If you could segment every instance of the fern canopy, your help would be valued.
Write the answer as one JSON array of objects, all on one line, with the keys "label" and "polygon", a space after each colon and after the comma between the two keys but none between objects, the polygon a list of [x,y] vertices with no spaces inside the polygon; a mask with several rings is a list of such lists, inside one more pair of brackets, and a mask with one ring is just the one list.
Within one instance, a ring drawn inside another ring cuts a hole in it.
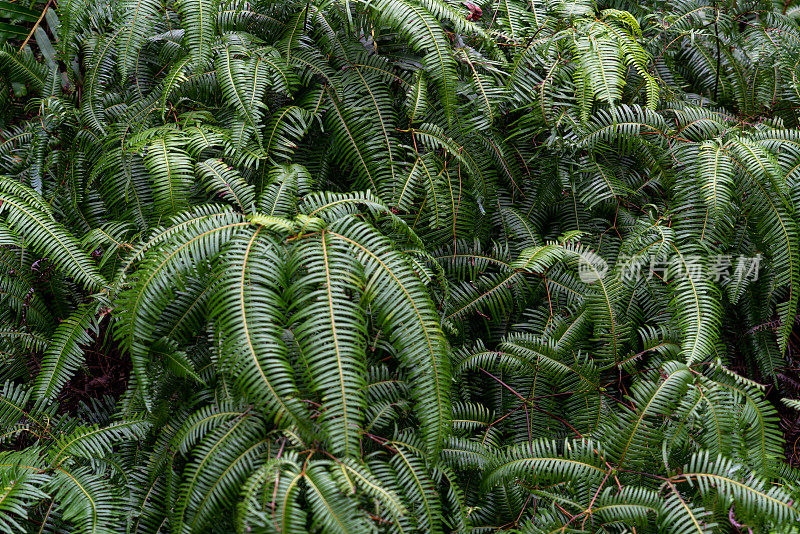
[{"label": "fern canopy", "polygon": [[159,1],[0,1],[0,531],[27,533],[545,533],[791,533],[800,524],[798,307],[800,285],[800,2],[716,0],[503,0]]}]

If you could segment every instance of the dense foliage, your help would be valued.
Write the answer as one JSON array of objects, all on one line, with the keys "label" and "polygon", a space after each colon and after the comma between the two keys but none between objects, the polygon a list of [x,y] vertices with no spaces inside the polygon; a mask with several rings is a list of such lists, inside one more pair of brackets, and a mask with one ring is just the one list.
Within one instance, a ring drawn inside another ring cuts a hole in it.
[{"label": "dense foliage", "polygon": [[732,0],[502,0],[472,4],[445,0],[166,0],[62,0],[55,5],[0,1],[0,520],[2,532],[332,532],[789,532],[800,519],[800,474],[793,467],[797,414],[796,318],[800,286],[800,3]]}]

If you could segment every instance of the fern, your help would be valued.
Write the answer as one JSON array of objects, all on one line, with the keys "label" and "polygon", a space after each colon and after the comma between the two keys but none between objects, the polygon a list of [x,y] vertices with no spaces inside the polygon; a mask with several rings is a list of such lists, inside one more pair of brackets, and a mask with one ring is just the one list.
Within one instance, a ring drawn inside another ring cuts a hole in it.
[{"label": "fern", "polygon": [[800,519],[795,455],[798,366],[800,99],[797,71],[800,37],[797,5],[694,0],[661,2],[372,0],[259,2],[62,0],[59,4],[0,2],[0,436],[0,529],[4,532],[279,532],[283,533],[498,532],[791,532]]}]

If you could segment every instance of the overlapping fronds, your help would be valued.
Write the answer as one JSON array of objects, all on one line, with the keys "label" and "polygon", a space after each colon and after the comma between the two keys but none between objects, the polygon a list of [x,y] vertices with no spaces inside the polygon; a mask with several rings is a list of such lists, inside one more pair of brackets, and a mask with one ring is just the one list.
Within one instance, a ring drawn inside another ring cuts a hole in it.
[{"label": "overlapping fronds", "polygon": [[0,1],[0,530],[4,532],[469,533],[620,533],[792,532],[800,520],[797,462],[798,306],[800,299],[800,6],[789,3],[688,0],[532,1],[370,0],[265,2],[190,0],[17,2]]}]

